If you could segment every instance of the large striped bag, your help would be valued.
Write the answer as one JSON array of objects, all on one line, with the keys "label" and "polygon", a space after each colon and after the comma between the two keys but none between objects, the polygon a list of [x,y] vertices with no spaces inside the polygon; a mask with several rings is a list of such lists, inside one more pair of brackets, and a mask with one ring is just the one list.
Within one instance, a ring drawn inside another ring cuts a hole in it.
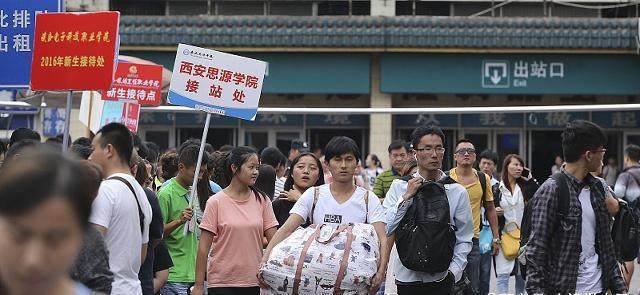
[{"label": "large striped bag", "polygon": [[336,226],[314,224],[305,229],[299,228],[289,237],[273,248],[268,260],[261,270],[261,274],[265,283],[269,285],[270,289],[266,290],[272,294],[316,294],[320,295],[339,294],[366,294],[377,271],[380,254],[378,237],[372,225],[366,224],[352,224]]}]

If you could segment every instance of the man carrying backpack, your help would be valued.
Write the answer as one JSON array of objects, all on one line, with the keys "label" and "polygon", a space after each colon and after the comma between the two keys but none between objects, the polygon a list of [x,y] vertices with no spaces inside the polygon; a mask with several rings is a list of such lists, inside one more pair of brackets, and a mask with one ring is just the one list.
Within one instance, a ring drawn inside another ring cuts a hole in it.
[{"label": "man carrying backpack", "polygon": [[454,156],[456,167],[452,169],[449,174],[452,179],[464,186],[468,193],[474,224],[474,229],[473,248],[467,258],[468,262],[465,271],[471,282],[471,290],[473,294],[479,294],[480,284],[479,276],[480,266],[480,257],[479,236],[482,225],[482,213],[481,208],[485,208],[485,213],[491,229],[492,235],[492,252],[493,256],[498,254],[500,241],[499,236],[499,225],[494,203],[491,181],[491,175],[487,175],[480,171],[476,171],[473,167],[476,161],[476,153],[474,144],[469,139],[461,139],[457,142]]},{"label": "man carrying backpack", "polygon": [[[637,210],[638,206],[638,197],[640,197],[640,164],[638,163],[640,160],[640,147],[632,144],[625,149],[624,164],[625,168],[618,177],[614,187],[614,191],[616,196],[621,198],[626,201],[630,210]],[[631,279],[634,272],[634,266],[633,257],[628,257],[632,261],[625,261],[626,276],[625,278],[628,283]]]},{"label": "man carrying backpack", "polygon": [[391,242],[395,239],[399,257],[394,257],[396,282],[398,294],[451,294],[453,284],[461,279],[467,262],[467,256],[471,250],[474,231],[473,221],[467,191],[462,185],[456,183],[441,170],[445,150],[443,146],[445,141],[444,133],[438,127],[422,126],[415,129],[412,134],[413,153],[418,165],[418,172],[408,177],[395,180],[392,184],[384,201],[387,212],[387,235],[391,237]]},{"label": "man carrying backpack", "polygon": [[592,122],[577,120],[569,123],[562,134],[562,145],[566,163],[556,175],[545,181],[535,194],[531,202],[530,234],[525,254],[527,271],[526,290],[528,294],[560,294],[575,293],[586,294],[627,293],[627,289],[616,260],[614,247],[610,233],[611,219],[605,203],[605,192],[603,184],[589,173],[597,170],[601,167],[607,138],[602,129]]}]

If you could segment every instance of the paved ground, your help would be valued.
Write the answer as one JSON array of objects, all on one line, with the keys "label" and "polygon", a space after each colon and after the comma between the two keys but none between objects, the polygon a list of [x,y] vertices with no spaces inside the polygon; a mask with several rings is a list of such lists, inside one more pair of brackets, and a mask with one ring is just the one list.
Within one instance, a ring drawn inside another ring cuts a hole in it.
[{"label": "paved ground", "polygon": [[[636,263],[635,267],[635,271],[634,275],[632,279],[630,290],[630,294],[637,295],[639,294],[640,286],[640,266]],[[510,292],[512,292],[512,294],[515,294],[515,280],[512,276],[512,278],[510,282]],[[495,283],[495,277],[492,277],[491,283],[491,287],[490,287],[492,291],[495,291],[496,286]]]}]

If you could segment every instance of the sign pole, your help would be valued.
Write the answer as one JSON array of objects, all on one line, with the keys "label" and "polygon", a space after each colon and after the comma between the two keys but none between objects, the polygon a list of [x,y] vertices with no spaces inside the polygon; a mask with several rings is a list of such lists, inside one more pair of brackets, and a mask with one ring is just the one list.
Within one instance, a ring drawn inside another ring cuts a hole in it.
[{"label": "sign pole", "polygon": [[[193,208],[194,201],[197,197],[197,185],[199,173],[201,168],[201,164],[202,160],[208,132],[210,124],[211,113],[207,113],[200,145],[198,157],[196,165],[195,175],[194,176],[190,194],[191,196],[189,204],[189,208]],[[195,213],[192,218],[189,222],[187,226],[184,227],[184,234],[186,235],[193,226],[195,226]]]},{"label": "sign pole", "polygon": [[73,91],[69,91],[67,97],[67,101],[65,115],[65,121],[63,137],[63,152],[67,152],[68,148],[69,140],[69,133],[70,125],[71,113],[72,99]]}]

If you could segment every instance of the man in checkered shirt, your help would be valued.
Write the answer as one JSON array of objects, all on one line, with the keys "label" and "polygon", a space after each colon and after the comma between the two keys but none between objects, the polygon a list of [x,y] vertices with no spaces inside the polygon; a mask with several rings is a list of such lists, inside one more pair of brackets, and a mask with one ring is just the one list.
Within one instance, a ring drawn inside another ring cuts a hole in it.
[{"label": "man in checkered shirt", "polygon": [[569,204],[566,216],[562,217],[558,214],[559,200],[556,181],[550,178],[541,186],[532,199],[531,224],[531,233],[526,251],[527,280],[526,288],[527,294],[565,294],[569,293],[588,294],[604,294],[609,290],[614,294],[628,292],[615,256],[613,242],[610,235],[611,219],[605,204],[603,184],[589,173],[597,170],[602,164],[607,137],[601,128],[592,122],[577,120],[569,123],[562,134],[562,145],[566,162],[561,171],[569,192]]}]

